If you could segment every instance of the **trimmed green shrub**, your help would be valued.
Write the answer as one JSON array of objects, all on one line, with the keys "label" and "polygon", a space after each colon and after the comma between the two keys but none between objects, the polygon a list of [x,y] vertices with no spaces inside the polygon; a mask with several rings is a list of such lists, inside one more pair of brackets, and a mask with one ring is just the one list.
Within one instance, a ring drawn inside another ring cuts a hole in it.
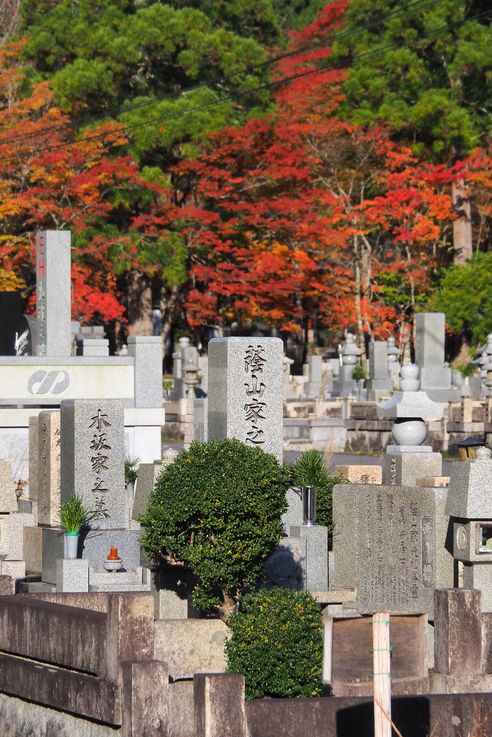
[{"label": "trimmed green shrub", "polygon": [[308,593],[279,588],[273,588],[241,597],[239,610],[232,615],[230,620],[231,636],[225,645],[226,654],[229,671],[243,674],[246,682],[246,698],[251,699],[265,696],[276,697],[314,697],[320,694],[322,686],[322,624],[320,607]]},{"label": "trimmed green shrub", "polygon": [[233,609],[238,597],[256,585],[262,574],[265,559],[274,549],[282,536],[281,514],[286,510],[285,494],[289,486],[289,472],[279,464],[274,456],[233,439],[192,444],[189,450],[182,452],[173,463],[166,467],[158,479],[150,498],[148,510],[140,520],[146,528],[141,542],[147,555],[157,562],[184,565],[193,575],[196,580],[192,596],[193,604],[202,611],[216,609],[226,622]]}]

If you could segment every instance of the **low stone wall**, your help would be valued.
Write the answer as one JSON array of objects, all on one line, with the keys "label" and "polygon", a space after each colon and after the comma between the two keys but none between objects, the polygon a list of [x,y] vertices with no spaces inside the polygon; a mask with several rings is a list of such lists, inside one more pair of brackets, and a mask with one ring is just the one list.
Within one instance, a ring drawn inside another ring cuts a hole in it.
[{"label": "low stone wall", "polygon": [[[244,683],[241,676],[234,674],[196,676],[194,684],[195,718],[195,737],[206,737],[212,735],[219,737],[325,737],[374,737],[373,703],[370,698],[327,697],[308,699],[261,699],[244,702]],[[392,718],[403,737],[427,737],[431,734],[441,737],[462,737],[466,735],[492,735],[492,693],[481,694],[425,695],[392,698]]]},{"label": "low stone wall", "polygon": [[[245,703],[249,737],[337,737],[374,737],[373,717],[373,701],[366,699],[354,699],[334,697],[313,699],[263,699]],[[472,694],[410,696],[392,699],[392,719],[404,737],[427,737],[431,734],[441,737],[461,737],[465,735],[492,735],[492,694]]]},{"label": "low stone wall", "polygon": [[2,737],[114,737],[121,734],[121,729],[100,724],[17,698],[0,693],[0,720]]}]

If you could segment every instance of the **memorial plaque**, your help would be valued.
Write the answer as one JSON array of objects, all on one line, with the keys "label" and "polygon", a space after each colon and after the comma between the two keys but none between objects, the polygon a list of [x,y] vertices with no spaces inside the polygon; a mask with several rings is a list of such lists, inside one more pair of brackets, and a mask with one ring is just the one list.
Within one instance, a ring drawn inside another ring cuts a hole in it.
[{"label": "memorial plaque", "polygon": [[126,528],[128,519],[127,508],[128,504],[124,482],[124,424],[123,405],[122,401],[88,400],[64,400],[61,404],[61,473],[62,495],[64,501],[75,493],[81,496],[85,505],[94,516],[90,527],[99,529]]},{"label": "memorial plaque", "polygon": [[283,341],[278,338],[257,338],[234,337],[213,339],[208,344],[209,367],[208,434],[209,439],[237,438],[251,447],[256,447],[273,454],[282,462],[283,444]]},{"label": "memorial plaque", "polygon": [[335,529],[333,548],[335,563],[334,588],[356,587],[357,593],[356,608],[362,612],[387,611],[395,613],[433,613],[434,588],[452,585],[453,563],[451,553],[445,549],[448,520],[444,511],[447,493],[446,489],[430,489],[394,486],[356,485],[340,485],[335,487],[333,500]]}]

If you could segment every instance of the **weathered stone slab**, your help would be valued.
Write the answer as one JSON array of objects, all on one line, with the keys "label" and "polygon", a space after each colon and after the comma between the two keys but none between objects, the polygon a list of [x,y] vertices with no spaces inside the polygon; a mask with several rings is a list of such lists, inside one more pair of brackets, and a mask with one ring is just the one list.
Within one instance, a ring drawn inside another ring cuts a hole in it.
[{"label": "weathered stone slab", "polygon": [[39,503],[38,512],[40,524],[54,526],[59,524],[59,518],[61,499],[60,472],[60,411],[44,411],[39,414],[38,425],[38,470],[37,487]]},{"label": "weathered stone slab", "polygon": [[10,463],[5,460],[0,460],[0,513],[8,513],[17,511],[17,499],[15,491],[15,486]]},{"label": "weathered stone slab", "polygon": [[[145,463],[140,464],[138,470],[138,476],[136,486],[135,498],[133,503],[132,518],[138,521],[141,515],[143,515],[147,510],[150,495],[154,487],[155,483],[165,464],[158,462],[149,464]],[[179,454],[176,451],[176,456]]]},{"label": "weathered stone slab", "polygon": [[450,675],[479,674],[482,670],[482,612],[480,591],[467,589],[448,589],[435,591],[435,636],[434,643],[435,659],[434,670],[439,673]]},{"label": "weathered stone slab", "polygon": [[283,341],[278,338],[262,338],[233,337],[212,339],[208,344],[209,367],[208,439],[236,438],[253,447],[258,447],[267,452],[272,453],[282,462],[283,442]]},{"label": "weathered stone slab", "polygon": [[170,675],[174,678],[191,677],[196,673],[224,672],[226,668],[224,649],[224,643],[229,634],[228,627],[219,619],[181,619],[179,620],[160,620],[155,622],[155,635],[154,656],[168,664]]},{"label": "weathered stone slab", "polygon": [[61,404],[61,475],[62,503],[76,493],[81,497],[85,505],[95,516],[90,526],[94,529],[122,529],[126,527],[128,518],[127,508],[128,502],[124,482],[124,461],[125,455],[123,402],[116,400],[64,400]]},{"label": "weathered stone slab", "polygon": [[343,588],[355,587],[357,591],[356,609],[361,612],[388,611],[392,613],[427,613],[432,616],[434,601],[434,588],[448,588],[453,584],[453,559],[445,547],[449,521],[445,513],[447,490],[394,486],[358,485],[339,485],[334,488],[333,500],[335,533],[333,539],[333,548],[335,563],[333,586]]}]

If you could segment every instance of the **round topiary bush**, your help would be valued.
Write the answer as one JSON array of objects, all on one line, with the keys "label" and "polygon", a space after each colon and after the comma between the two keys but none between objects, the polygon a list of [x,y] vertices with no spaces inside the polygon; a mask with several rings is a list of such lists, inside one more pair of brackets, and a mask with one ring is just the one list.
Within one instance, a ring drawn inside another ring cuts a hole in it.
[{"label": "round topiary bush", "polygon": [[274,550],[282,535],[281,515],[286,509],[285,495],[289,484],[289,472],[279,464],[274,456],[234,439],[194,443],[162,472],[151,495],[147,513],[140,519],[145,528],[142,544],[146,554],[156,562],[184,565],[196,579],[192,597],[194,606],[204,611],[217,610],[226,622],[239,595],[255,586],[262,575],[265,558]]},{"label": "round topiary bush", "polygon": [[229,672],[242,673],[245,677],[247,699],[258,698],[265,696],[280,697],[314,697],[321,693],[322,653],[322,624],[320,607],[308,593],[279,588],[272,588],[242,597],[239,610],[233,614],[230,620],[231,636],[225,646]]}]

